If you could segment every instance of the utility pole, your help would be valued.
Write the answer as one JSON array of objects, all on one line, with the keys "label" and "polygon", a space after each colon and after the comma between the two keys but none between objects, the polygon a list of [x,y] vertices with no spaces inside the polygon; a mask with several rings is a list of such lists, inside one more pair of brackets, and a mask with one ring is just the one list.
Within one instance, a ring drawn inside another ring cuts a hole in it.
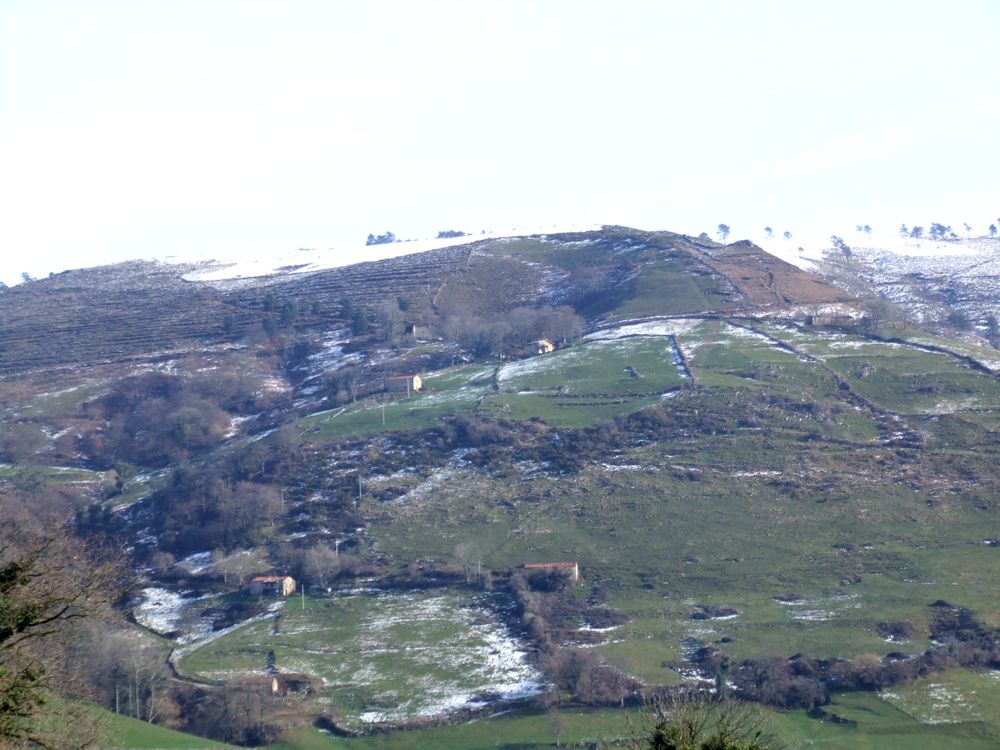
[{"label": "utility pole", "polygon": [[303,612],[305,608],[305,591],[306,587],[304,583],[302,585],[301,596],[302,608]]}]

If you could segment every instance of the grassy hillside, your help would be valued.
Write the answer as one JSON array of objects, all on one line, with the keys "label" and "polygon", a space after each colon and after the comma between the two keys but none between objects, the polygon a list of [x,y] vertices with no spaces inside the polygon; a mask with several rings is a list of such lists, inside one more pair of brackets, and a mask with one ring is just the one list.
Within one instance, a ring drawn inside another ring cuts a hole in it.
[{"label": "grassy hillside", "polygon": [[[663,687],[692,681],[695,657],[708,649],[731,665],[784,663],[793,654],[860,665],[908,664],[942,642],[936,629],[943,608],[971,617],[985,640],[1000,623],[994,585],[1000,572],[1000,442],[1000,359],[988,348],[912,330],[816,330],[801,324],[806,306],[856,304],[846,294],[749,246],[727,247],[678,235],[608,228],[596,233],[482,241],[431,256],[235,287],[202,288],[197,298],[237,307],[249,324],[310,292],[309,311],[272,335],[230,333],[228,348],[142,358],[130,347],[131,363],[1,382],[0,498],[18,508],[76,517],[77,529],[130,547],[151,591],[166,591],[181,672],[231,688],[270,669],[313,675],[315,694],[282,698],[285,718],[321,712],[356,728],[488,705],[515,712],[446,727],[347,741],[305,728],[286,735],[286,747],[480,747],[504,739],[511,748],[552,744],[549,718],[519,700],[558,679],[562,699],[579,693],[557,670],[578,645],[596,671]],[[996,689],[991,673],[951,670],[875,695],[837,695],[828,709],[847,723],[791,711],[774,717],[790,746],[873,747],[905,737],[988,746]],[[582,576],[543,617],[531,608],[548,595],[544,588],[518,591],[510,572],[526,562],[578,561]],[[279,613],[237,589],[249,575],[288,572],[307,581],[309,597],[287,601]],[[621,711],[568,709],[567,739],[581,742],[622,736]],[[517,347],[548,313],[568,331],[555,352],[530,357]],[[425,387],[414,393],[384,393],[386,376],[419,371]],[[212,335],[210,312],[189,314],[181,343]],[[382,315],[420,324],[420,336],[393,334]],[[320,584],[308,556],[318,551],[331,567]],[[348,306],[335,297],[344,290],[358,295]],[[116,271],[115,288],[134,288]],[[178,300],[190,290],[170,281]],[[958,723],[936,725],[943,712]]]}]

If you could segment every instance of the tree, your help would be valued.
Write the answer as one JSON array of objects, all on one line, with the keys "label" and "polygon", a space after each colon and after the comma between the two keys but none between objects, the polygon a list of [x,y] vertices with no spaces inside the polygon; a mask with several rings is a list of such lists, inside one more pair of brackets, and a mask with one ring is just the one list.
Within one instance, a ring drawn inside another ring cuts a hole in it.
[{"label": "tree", "polygon": [[783,234],[784,240],[789,241],[792,237],[793,236],[791,232],[786,230]]},{"label": "tree", "polygon": [[397,241],[394,233],[388,230],[386,233],[379,235],[369,234],[365,244],[369,246],[383,244],[389,244]]},{"label": "tree", "polygon": [[762,710],[752,704],[718,700],[706,693],[691,688],[668,699],[657,696],[648,699],[640,715],[638,728],[633,725],[632,736],[626,745],[633,750],[768,750],[776,746]]},{"label": "tree", "polygon": [[967,223],[963,223],[963,227],[967,237],[968,239],[970,236],[972,227]]},{"label": "tree", "polygon": [[852,253],[851,249],[842,238],[836,235],[832,235],[830,239],[833,247],[842,253],[847,258],[851,257]]},{"label": "tree", "polygon": [[279,315],[279,320],[282,326],[286,327],[291,325],[298,316],[298,308],[295,302],[291,300],[286,300],[281,307]]},{"label": "tree", "polygon": [[914,226],[910,231],[910,236],[915,239],[919,240],[923,236],[924,230],[922,226]]},{"label": "tree", "polygon": [[69,662],[75,625],[107,608],[110,596],[105,587],[110,579],[119,576],[114,560],[98,560],[76,541],[68,529],[60,529],[57,536],[42,535],[28,524],[10,521],[0,526],[0,746],[82,747],[81,739],[68,739],[88,729],[75,714],[80,710],[76,704],[58,699],[56,689],[71,689],[72,671]]},{"label": "tree", "polygon": [[905,238],[911,236],[910,231],[907,227],[905,223],[903,223],[900,228],[899,233],[901,237]]},{"label": "tree", "polygon": [[403,321],[402,311],[399,306],[398,300],[385,300],[378,308],[377,312],[379,324],[382,330],[382,334],[385,341],[390,342],[394,341],[397,337],[400,325]]},{"label": "tree", "polygon": [[234,585],[239,588],[243,587],[257,568],[257,564],[251,555],[247,552],[237,548],[228,557],[221,548],[212,552],[213,569],[222,577],[225,585]]},{"label": "tree", "polygon": [[929,232],[930,237],[937,240],[941,240],[953,234],[951,227],[938,222],[932,222]]},{"label": "tree", "polygon": [[353,335],[360,335],[365,333],[370,329],[371,322],[367,312],[363,309],[359,307],[352,307],[350,317],[350,327]]},{"label": "tree", "polygon": [[966,331],[972,329],[972,323],[966,314],[960,310],[953,310],[947,315],[946,320],[948,325],[960,331]]},{"label": "tree", "polygon": [[989,226],[989,233],[991,237],[995,237],[997,233],[997,227],[994,223]]},{"label": "tree", "polygon": [[730,233],[730,228],[727,224],[720,223],[717,229],[717,233],[721,239],[724,244]]},{"label": "tree", "polygon": [[764,229],[766,235],[768,239],[772,239],[773,237],[773,231],[772,227],[768,226],[767,225]]},{"label": "tree", "polygon": [[872,232],[872,228],[870,225],[866,224],[863,227],[863,232],[870,237]]},{"label": "tree", "polygon": [[456,546],[454,552],[454,558],[456,563],[462,570],[466,578],[466,582],[470,583],[472,579],[473,573],[478,571],[481,566],[481,557],[476,546],[468,542],[463,542]]},{"label": "tree", "polygon": [[308,549],[303,556],[302,573],[305,580],[312,585],[325,590],[340,570],[340,562],[338,552],[327,545],[319,543]]}]

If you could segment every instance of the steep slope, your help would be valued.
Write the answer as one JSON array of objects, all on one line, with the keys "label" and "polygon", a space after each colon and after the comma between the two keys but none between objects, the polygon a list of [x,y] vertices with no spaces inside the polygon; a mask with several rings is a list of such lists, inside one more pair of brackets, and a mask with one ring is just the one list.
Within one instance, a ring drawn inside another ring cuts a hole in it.
[{"label": "steep slope", "polygon": [[[996,593],[1000,440],[1000,360],[990,348],[941,339],[916,329],[805,325],[804,308],[857,305],[851,295],[748,244],[725,246],[676,234],[607,227],[595,232],[480,240],[458,247],[341,269],[227,281],[184,281],[188,268],[126,266],[68,274],[4,293],[6,362],[0,397],[8,471],[0,474],[3,501],[33,507],[58,490],[82,534],[127,541],[146,581],[130,612],[177,647],[171,659],[185,686],[244,694],[272,672],[304,692],[284,705],[352,731],[521,704],[551,682],[580,703],[617,705],[638,687],[725,677],[742,697],[784,707],[821,705],[833,690],[889,685],[952,665],[1000,665]],[[240,585],[255,573],[291,573],[309,588],[293,605],[246,595]],[[352,335],[341,302],[374,313],[387,307],[426,330],[407,334],[375,315],[370,329]],[[527,574],[519,565],[557,561],[578,563],[583,582]],[[24,376],[17,370],[73,362],[84,351],[111,364]],[[305,313],[267,337],[259,323],[290,302]],[[100,326],[75,329],[65,323],[85,302],[100,310]],[[417,373],[424,387],[388,390],[389,376]],[[233,311],[246,333],[219,334],[221,310]],[[527,345],[550,329],[555,351]],[[56,321],[47,339],[39,320]]]}]

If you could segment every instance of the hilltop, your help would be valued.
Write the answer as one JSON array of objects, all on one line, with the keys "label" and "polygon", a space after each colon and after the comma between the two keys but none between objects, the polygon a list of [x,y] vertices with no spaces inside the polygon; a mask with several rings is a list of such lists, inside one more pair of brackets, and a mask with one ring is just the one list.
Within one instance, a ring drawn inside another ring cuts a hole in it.
[{"label": "hilltop", "polygon": [[[895,295],[884,257],[858,251],[805,271],[745,241],[727,245],[674,233],[604,227],[595,231],[463,240],[444,248],[339,268],[292,267],[270,275],[228,277],[218,266],[135,263],[69,272],[0,291],[4,504],[40,518],[73,517],[76,534],[124,545],[144,581],[119,607],[134,624],[114,627],[170,649],[171,680],[139,688],[130,702],[165,701],[174,724],[228,741],[261,742],[310,721],[344,733],[452,720],[509,706],[524,710],[558,701],[605,707],[634,701],[642,689],[708,681],[748,700],[803,711],[846,702],[843,691],[883,690],[877,704],[932,720],[923,676],[942,674],[952,691],[975,690],[1000,702],[1000,691],[964,668],[1000,668],[993,583],[998,572],[996,447],[1000,421],[1000,354],[977,335],[941,328],[955,309],[979,323],[986,308],[954,306],[920,321],[913,291]],[[243,591],[249,576],[289,573],[308,588],[300,600],[265,600]],[[213,731],[211,716],[254,695],[253,719]],[[94,694],[107,705],[114,694],[114,669],[91,663]],[[999,730],[985,711],[962,716],[962,731],[980,740]],[[521,569],[519,565],[576,561],[582,580]],[[280,695],[260,697],[264,677],[281,679]]]}]

